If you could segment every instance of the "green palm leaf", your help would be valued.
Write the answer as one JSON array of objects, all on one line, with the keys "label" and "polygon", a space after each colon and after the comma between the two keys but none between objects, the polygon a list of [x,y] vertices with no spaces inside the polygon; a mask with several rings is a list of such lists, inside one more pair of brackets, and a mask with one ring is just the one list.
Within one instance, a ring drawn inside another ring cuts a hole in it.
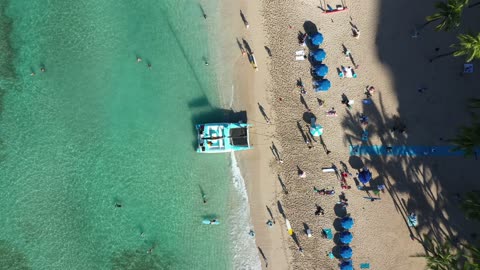
[{"label": "green palm leaf", "polygon": [[480,124],[475,122],[472,126],[468,127],[462,127],[456,137],[449,141],[454,145],[453,151],[465,151],[465,156],[469,157],[474,155],[477,147],[480,146]]},{"label": "green palm leaf", "polygon": [[437,2],[435,5],[437,12],[431,15],[426,17],[427,24],[434,21],[440,21],[436,27],[436,31],[441,31],[439,30],[448,31],[452,29],[456,28],[460,25],[462,12],[469,0],[448,0],[445,2]]},{"label": "green palm leaf", "polygon": [[[480,221],[480,193],[478,192],[467,192],[465,200],[462,201],[461,207],[468,219],[470,219]],[[474,254],[472,255],[476,255],[476,259],[480,259],[479,251],[480,250],[472,248],[474,249],[470,249],[470,251]]]},{"label": "green palm leaf", "polygon": [[441,242],[434,240],[430,239],[427,235],[424,235],[425,242],[424,243],[426,250],[428,251],[427,254],[423,255],[427,261],[427,265],[428,269],[433,270],[444,270],[457,269],[459,259],[461,255],[453,249],[449,241]]},{"label": "green palm leaf", "polygon": [[469,62],[475,59],[480,59],[480,33],[477,33],[477,35],[467,34],[462,34],[458,35],[459,43],[450,46],[456,49],[453,55],[456,56],[461,56],[465,55],[467,59],[465,61]]}]

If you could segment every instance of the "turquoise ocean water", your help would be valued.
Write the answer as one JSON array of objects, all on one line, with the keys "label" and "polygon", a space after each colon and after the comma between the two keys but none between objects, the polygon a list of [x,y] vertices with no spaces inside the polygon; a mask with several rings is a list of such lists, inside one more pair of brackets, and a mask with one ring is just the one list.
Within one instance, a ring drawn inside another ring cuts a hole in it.
[{"label": "turquoise ocean water", "polygon": [[[195,137],[193,125],[220,103],[217,97],[214,71],[205,66],[203,58],[209,59],[212,50],[204,21],[197,2],[185,0],[152,0],[130,1],[108,0],[56,0],[42,1],[22,0],[8,1],[0,1],[1,53],[0,90],[0,269],[232,269],[235,255],[232,246],[232,217],[238,195],[232,183],[231,155],[197,155],[193,147]],[[223,223],[219,226],[200,226],[203,216],[217,216]],[[212,0],[203,8],[214,10],[217,3]],[[207,194],[208,204],[202,204],[201,189]],[[136,60],[137,55],[143,59],[139,64]],[[39,71],[43,64],[47,72]],[[152,254],[146,252],[153,247]],[[239,229],[246,229],[248,223]]]}]

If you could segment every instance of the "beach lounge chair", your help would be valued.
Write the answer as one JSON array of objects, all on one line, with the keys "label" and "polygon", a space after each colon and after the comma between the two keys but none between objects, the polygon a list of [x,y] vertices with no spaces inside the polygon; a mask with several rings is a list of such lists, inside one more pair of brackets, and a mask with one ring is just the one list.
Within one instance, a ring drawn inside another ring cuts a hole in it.
[{"label": "beach lounge chair", "polygon": [[306,59],[307,58],[304,50],[298,50],[300,51],[296,51],[295,54],[295,60],[300,61],[302,61]]},{"label": "beach lounge chair", "polygon": [[474,69],[474,68],[473,64],[470,64],[466,63],[465,65],[464,63],[464,68],[463,72],[464,74],[469,73],[473,73]]},{"label": "beach lounge chair", "polygon": [[368,263],[361,263],[360,265],[360,269],[370,269],[370,264]]},{"label": "beach lounge chair", "polygon": [[325,238],[330,240],[333,239],[333,235],[332,230],[327,228],[328,229],[322,229],[322,236]]},{"label": "beach lounge chair", "polygon": [[300,51],[296,51],[295,55],[296,53],[296,56],[301,56],[305,55],[305,51],[303,50],[298,50]]},{"label": "beach lounge chair", "polygon": [[300,55],[302,56],[296,56],[295,59],[297,61],[302,61],[306,60],[307,57],[304,55]]}]

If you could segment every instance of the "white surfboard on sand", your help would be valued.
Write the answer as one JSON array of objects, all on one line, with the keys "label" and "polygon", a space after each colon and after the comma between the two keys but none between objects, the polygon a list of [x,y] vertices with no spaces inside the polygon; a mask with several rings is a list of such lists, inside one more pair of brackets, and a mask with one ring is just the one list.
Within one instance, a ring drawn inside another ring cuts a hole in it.
[{"label": "white surfboard on sand", "polygon": [[252,62],[253,68],[254,66],[255,71],[258,71],[258,67],[256,61],[256,59],[253,53],[251,53]]},{"label": "white surfboard on sand", "polygon": [[284,219],[286,220],[286,225],[288,232],[289,235],[293,235],[293,228],[292,230],[291,225],[288,219]]}]

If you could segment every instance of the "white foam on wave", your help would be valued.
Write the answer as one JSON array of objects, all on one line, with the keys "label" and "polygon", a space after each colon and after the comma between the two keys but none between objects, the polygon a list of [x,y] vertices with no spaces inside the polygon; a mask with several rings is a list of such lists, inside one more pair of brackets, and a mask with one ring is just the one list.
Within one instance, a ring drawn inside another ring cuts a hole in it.
[{"label": "white foam on wave", "polygon": [[231,210],[232,214],[229,223],[233,225],[230,230],[230,238],[232,245],[233,263],[234,269],[253,270],[261,269],[261,262],[256,247],[255,238],[249,235],[249,231],[253,228],[250,218],[250,211],[248,201],[248,197],[244,179],[238,166],[234,153],[232,151],[231,156],[231,163],[232,179],[235,192],[234,193],[234,199],[236,199]]}]

